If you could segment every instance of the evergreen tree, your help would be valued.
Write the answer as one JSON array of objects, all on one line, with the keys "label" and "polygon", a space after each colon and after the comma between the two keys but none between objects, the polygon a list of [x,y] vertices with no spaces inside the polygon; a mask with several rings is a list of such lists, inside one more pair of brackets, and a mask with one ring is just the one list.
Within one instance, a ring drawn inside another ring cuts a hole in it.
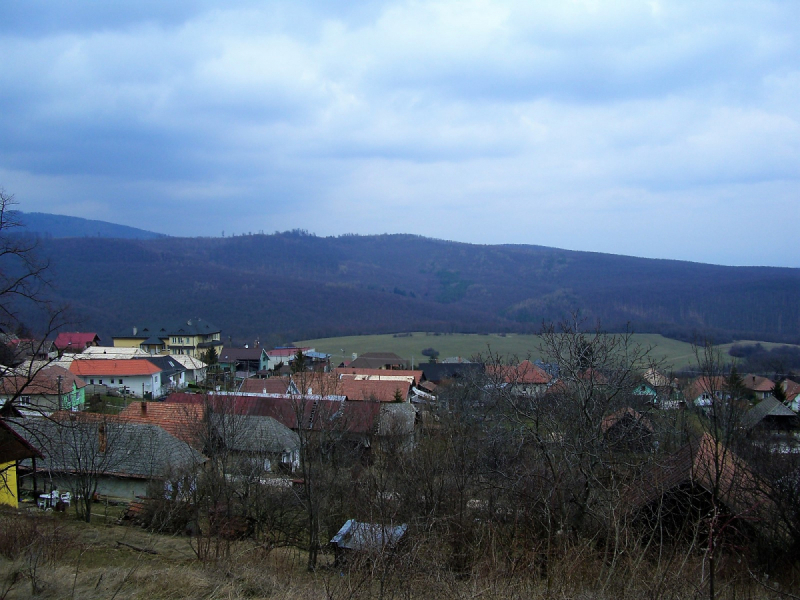
[{"label": "evergreen tree", "polygon": [[291,364],[291,371],[293,374],[300,373],[305,371],[305,366],[306,358],[302,351],[303,350],[298,350]]},{"label": "evergreen tree", "polygon": [[777,382],[772,390],[772,395],[783,404],[787,404],[788,400],[787,396],[782,384],[779,382]]}]

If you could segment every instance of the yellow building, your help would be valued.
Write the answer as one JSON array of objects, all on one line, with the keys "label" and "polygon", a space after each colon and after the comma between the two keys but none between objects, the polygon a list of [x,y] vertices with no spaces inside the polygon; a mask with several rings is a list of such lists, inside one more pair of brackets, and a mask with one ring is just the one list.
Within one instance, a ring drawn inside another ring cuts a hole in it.
[{"label": "yellow building", "polygon": [[0,503],[18,508],[18,501],[17,462],[24,459],[33,458],[42,458],[42,454],[14,431],[4,420],[0,419]]},{"label": "yellow building", "polygon": [[122,348],[139,348],[152,355],[185,355],[200,359],[208,349],[214,347],[218,352],[222,345],[220,330],[202,319],[192,319],[185,322],[181,322],[163,326],[132,327],[130,331],[112,337],[114,346]]}]

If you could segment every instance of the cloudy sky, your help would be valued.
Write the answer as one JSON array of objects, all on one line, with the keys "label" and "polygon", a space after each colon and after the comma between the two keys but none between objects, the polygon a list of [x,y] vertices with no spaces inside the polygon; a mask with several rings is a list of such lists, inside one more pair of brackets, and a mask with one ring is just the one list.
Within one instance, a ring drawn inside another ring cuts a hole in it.
[{"label": "cloudy sky", "polygon": [[408,233],[481,244],[516,243],[736,265],[800,266],[800,3],[795,0],[711,1],[493,0],[268,2],[5,0],[0,6],[0,186],[15,196],[21,209],[99,219],[181,236],[216,236],[303,228],[318,235]]}]

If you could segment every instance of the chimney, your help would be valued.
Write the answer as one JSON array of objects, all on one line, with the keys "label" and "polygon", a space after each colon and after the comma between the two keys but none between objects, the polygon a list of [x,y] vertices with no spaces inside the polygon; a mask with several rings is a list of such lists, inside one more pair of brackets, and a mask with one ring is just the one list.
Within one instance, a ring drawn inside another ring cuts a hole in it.
[{"label": "chimney", "polygon": [[138,331],[137,327],[135,326],[134,325],[132,332],[133,330],[133,336],[136,336]]},{"label": "chimney", "polygon": [[143,400],[141,403],[141,412],[142,416],[146,416],[147,414],[147,401]]},{"label": "chimney", "polygon": [[98,431],[99,443],[99,451],[102,453],[106,452],[107,448],[107,438],[106,433],[105,424],[100,424]]}]

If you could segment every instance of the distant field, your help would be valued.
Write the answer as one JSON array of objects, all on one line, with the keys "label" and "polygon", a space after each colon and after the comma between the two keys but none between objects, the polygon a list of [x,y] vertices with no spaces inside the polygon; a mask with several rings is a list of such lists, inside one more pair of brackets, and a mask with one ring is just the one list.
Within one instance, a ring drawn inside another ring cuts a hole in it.
[{"label": "distant field", "polygon": [[[353,353],[360,354],[380,351],[393,352],[417,364],[429,360],[420,352],[424,349],[431,347],[440,352],[439,359],[455,356],[470,358],[480,354],[484,356],[490,351],[503,356],[535,359],[542,358],[539,335],[499,334],[480,335],[476,334],[437,334],[421,332],[415,332],[410,334],[382,335],[351,336],[297,341],[295,345],[310,346],[321,352],[330,353],[337,364],[344,359],[351,359]],[[635,343],[648,347],[653,346],[651,354],[655,359],[664,361],[666,368],[681,369],[696,364],[692,344],[667,338],[657,334],[634,334]],[[721,354],[726,357],[732,343],[719,346]],[[781,344],[759,342],[767,349]],[[753,341],[742,341],[736,343],[757,343]]]}]

